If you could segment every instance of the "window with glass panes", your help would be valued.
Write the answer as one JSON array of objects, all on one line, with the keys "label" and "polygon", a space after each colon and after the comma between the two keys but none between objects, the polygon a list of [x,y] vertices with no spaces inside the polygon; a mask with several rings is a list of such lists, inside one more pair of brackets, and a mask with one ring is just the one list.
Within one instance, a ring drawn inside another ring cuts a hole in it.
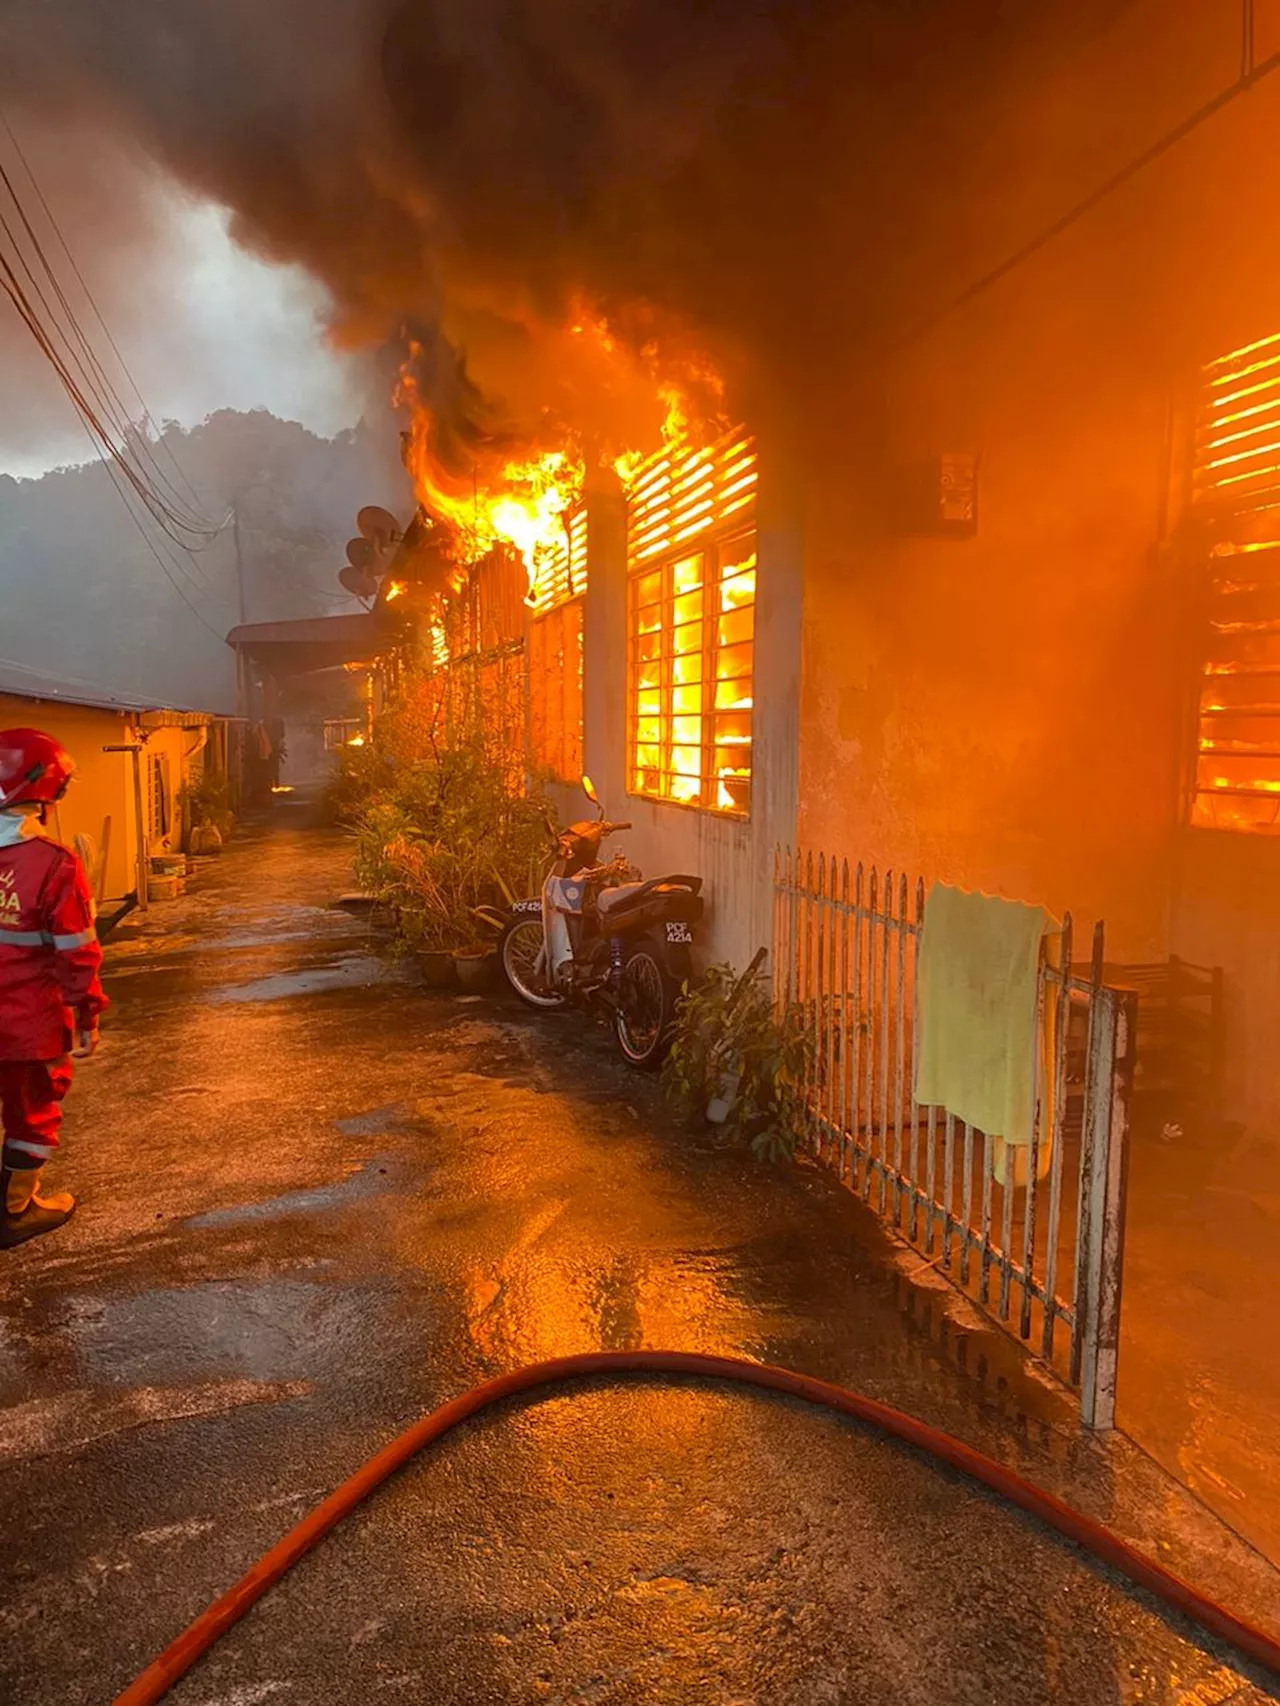
[{"label": "window with glass panes", "polygon": [[641,470],[632,487],[629,532],[629,670],[631,789],[636,794],[728,814],[747,816],[751,807],[754,632],[757,572],[755,518],[755,444],[739,431],[708,450],[660,456]]}]

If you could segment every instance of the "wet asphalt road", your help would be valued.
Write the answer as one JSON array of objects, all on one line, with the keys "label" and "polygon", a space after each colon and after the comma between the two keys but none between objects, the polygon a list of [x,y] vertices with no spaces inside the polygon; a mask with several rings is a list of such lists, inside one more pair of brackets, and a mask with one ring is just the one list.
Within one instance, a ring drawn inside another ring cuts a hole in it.
[{"label": "wet asphalt road", "polygon": [[[349,880],[342,843],[283,806],[271,826],[240,839],[193,894],[112,952],[108,1044],[74,1090],[62,1176],[82,1192],[83,1211],[63,1233],[4,1259],[0,1282],[0,1700],[34,1706],[102,1703],[329,1489],[418,1414],[488,1375],[553,1354],[641,1345],[738,1353],[793,1365],[914,1410],[1123,1523],[1174,1563],[1259,1612],[1275,1582],[1126,1453],[1077,1437],[1066,1404],[912,1258],[894,1256],[860,1207],[814,1172],[762,1169],[666,1126],[652,1084],[628,1075],[581,1022],[429,997],[378,957],[362,926],[327,907]],[[583,1388],[486,1417],[411,1468],[305,1562],[171,1697],[192,1706],[514,1702],[1030,1706],[1046,1700],[1240,1706],[1275,1696],[1066,1547],[933,1465],[841,1421],[759,1395],[633,1382]]]}]

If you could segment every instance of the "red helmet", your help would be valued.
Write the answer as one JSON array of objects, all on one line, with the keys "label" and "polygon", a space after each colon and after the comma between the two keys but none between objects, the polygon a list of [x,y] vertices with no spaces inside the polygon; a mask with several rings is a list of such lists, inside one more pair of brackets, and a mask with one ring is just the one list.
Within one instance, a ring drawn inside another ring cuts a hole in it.
[{"label": "red helmet", "polygon": [[74,761],[61,745],[46,733],[32,728],[17,728],[0,731],[0,809],[20,804],[51,804],[61,799],[74,772]]}]

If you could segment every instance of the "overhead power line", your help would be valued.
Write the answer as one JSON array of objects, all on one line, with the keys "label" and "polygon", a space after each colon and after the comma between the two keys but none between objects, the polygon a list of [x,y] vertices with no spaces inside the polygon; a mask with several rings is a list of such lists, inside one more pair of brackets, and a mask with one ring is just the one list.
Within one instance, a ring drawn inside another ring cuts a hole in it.
[{"label": "overhead power line", "polygon": [[[62,251],[134,397],[142,411],[143,423],[154,426],[154,417],[74,255],[4,109],[0,105],[0,121]],[[177,478],[198,510],[201,502],[194,487],[162,434],[157,434],[157,440]]]},{"label": "overhead power line", "polygon": [[[192,552],[210,545],[227,523],[212,524],[187,504],[153,458],[145,432],[133,429],[126,409],[71,304],[10,175],[0,161],[0,183],[17,213],[17,228],[0,207],[0,229],[12,254],[0,247],[0,285],[71,399],[93,448],[152,559],[178,599],[209,634],[221,642],[225,636],[206,619],[178,578],[179,573],[204,580]],[[19,155],[64,250],[88,297],[88,289],[24,156]],[[127,369],[95,303],[93,307],[126,374]],[[129,378],[147,417],[146,404],[129,374]]]},{"label": "overhead power line", "polygon": [[[0,210],[0,226],[46,315],[48,331],[57,331],[68,355],[78,369],[86,389],[115,432],[122,447],[138,456],[140,471],[149,481],[158,477],[157,500],[172,523],[194,537],[212,538],[217,530],[185,506],[185,501],[170,483],[153,456],[145,435],[135,430],[120,397],[80,323],[8,173],[0,161],[0,184],[7,192],[66,324],[59,325],[58,308],[47,294],[14,229]],[[150,462],[150,471],[142,463]]]},{"label": "overhead power line", "polygon": [[[114,443],[49,334],[9,260],[0,252],[0,286],[10,298],[23,322],[54,369],[81,417],[96,452],[110,466],[113,462],[159,527],[174,543],[185,549],[185,542],[167,526],[163,515],[157,513],[151,490]],[[0,216],[0,229],[4,229],[4,221]]]},{"label": "overhead power line", "polygon": [[[201,513],[201,502],[166,442],[160,441],[175,474],[190,495],[190,504],[160,467],[144,429],[153,416],[102,313],[6,113],[0,107],[0,121],[46,221],[101,328],[142,412],[143,431],[135,429],[129,411],[81,324],[11,176],[0,160],[0,183],[8,193],[31,248],[61,308],[70,335],[62,334],[94,397],[118,433],[124,447],[135,452],[149,479],[156,482],[172,519],[187,531],[211,536],[219,530]],[[46,307],[53,325],[57,325],[57,314],[43,293],[14,233],[9,240]]]}]

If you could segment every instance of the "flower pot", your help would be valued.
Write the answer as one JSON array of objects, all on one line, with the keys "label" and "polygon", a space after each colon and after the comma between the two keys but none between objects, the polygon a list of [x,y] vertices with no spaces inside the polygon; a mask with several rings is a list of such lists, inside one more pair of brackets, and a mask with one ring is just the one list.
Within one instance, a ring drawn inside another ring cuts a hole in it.
[{"label": "flower pot", "polygon": [[465,992],[476,994],[487,993],[492,987],[497,956],[491,950],[460,950],[454,954],[454,962],[459,983]]},{"label": "flower pot", "polygon": [[179,892],[179,879],[175,876],[163,876],[151,875],[148,880],[147,893],[149,902],[161,902],[178,898]]},{"label": "flower pot", "polygon": [[418,959],[425,985],[430,989],[445,990],[455,987],[456,975],[454,956],[450,951],[419,951]]},{"label": "flower pot", "polygon": [[221,852],[225,840],[217,826],[211,823],[194,826],[189,838],[191,852],[196,855],[207,856]]},{"label": "flower pot", "polygon": [[706,1109],[706,1117],[709,1123],[723,1125],[728,1120],[736,1101],[741,1081],[740,1072],[726,1072],[721,1076],[716,1095],[711,1098]]}]

